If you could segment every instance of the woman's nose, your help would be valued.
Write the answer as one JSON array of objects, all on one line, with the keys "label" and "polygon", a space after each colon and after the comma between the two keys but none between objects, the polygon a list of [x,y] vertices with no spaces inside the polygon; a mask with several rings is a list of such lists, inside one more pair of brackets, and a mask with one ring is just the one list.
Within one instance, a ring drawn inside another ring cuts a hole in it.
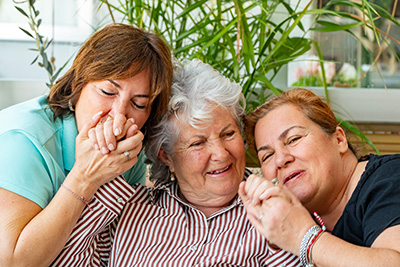
[{"label": "woman's nose", "polygon": [[279,149],[279,151],[275,151],[275,158],[276,164],[278,168],[283,168],[287,166],[292,162],[293,162],[294,158],[293,156],[287,148],[281,148],[283,149]]},{"label": "woman's nose", "polygon": [[128,100],[124,100],[122,99],[118,101],[115,101],[112,107],[111,115],[112,115],[115,117],[116,114],[121,114],[125,116],[126,117],[128,117],[130,105],[130,101]]},{"label": "woman's nose", "polygon": [[211,159],[214,160],[222,160],[226,159],[226,158],[229,153],[222,141],[214,141],[211,146],[210,150],[211,154]]}]

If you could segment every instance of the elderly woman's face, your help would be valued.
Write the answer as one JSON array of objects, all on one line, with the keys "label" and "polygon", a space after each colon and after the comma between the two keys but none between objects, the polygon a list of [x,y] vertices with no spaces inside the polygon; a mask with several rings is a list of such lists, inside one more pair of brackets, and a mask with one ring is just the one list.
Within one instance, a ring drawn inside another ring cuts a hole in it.
[{"label": "elderly woman's face", "polygon": [[103,110],[103,116],[102,120],[106,120],[108,116],[115,117],[116,114],[123,114],[128,119],[132,117],[140,128],[144,125],[150,114],[151,110],[149,103],[150,84],[147,70],[145,70],[140,73],[130,78],[117,80],[109,80],[90,82],[84,86],[81,93],[75,108],[75,113],[78,130],[98,112]]},{"label": "elderly woman's face", "polygon": [[332,190],[335,179],[338,175],[342,175],[341,162],[341,153],[347,149],[347,144],[345,136],[343,132],[340,128],[331,136],[326,135],[319,126],[304,116],[302,110],[298,107],[290,104],[286,104],[273,110],[257,122],[255,129],[255,141],[259,160],[261,164],[262,172],[265,177],[270,180],[277,177],[280,184],[284,185],[290,189],[300,200],[304,204],[308,203],[316,196],[322,196],[328,194]]},{"label": "elderly woman's face", "polygon": [[230,113],[221,107],[217,107],[212,113],[214,115],[213,120],[207,123],[208,127],[197,129],[192,127],[184,122],[180,122],[176,121],[180,128],[180,135],[175,143],[173,155],[169,156],[170,162],[169,166],[171,171],[175,173],[183,197],[189,202],[197,206],[223,206],[229,204],[237,193],[238,187],[243,178],[245,166],[245,153],[244,144],[239,127]]}]

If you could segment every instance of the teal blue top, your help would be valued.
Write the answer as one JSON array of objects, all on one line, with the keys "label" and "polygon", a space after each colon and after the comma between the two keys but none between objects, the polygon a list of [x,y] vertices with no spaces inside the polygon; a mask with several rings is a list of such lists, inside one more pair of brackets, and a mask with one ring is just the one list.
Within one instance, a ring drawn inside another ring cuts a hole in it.
[{"label": "teal blue top", "polygon": [[[56,193],[75,162],[75,139],[78,134],[75,117],[71,115],[53,120],[53,112],[47,106],[47,94],[40,97],[15,105],[0,111],[0,187],[22,196],[36,203],[42,208],[46,207]],[[146,180],[146,166],[144,162],[144,153],[142,152],[135,166],[124,174],[125,179],[132,185],[138,183],[144,184]]]}]

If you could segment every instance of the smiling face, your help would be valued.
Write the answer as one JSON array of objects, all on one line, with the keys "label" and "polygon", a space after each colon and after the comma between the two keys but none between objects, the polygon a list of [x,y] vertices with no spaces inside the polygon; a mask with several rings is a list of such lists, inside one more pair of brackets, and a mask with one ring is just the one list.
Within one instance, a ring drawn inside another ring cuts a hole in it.
[{"label": "smiling face", "polygon": [[230,113],[221,107],[217,107],[212,113],[214,118],[208,123],[209,127],[196,129],[186,123],[175,121],[180,129],[180,134],[174,146],[174,151],[173,155],[168,155],[166,162],[172,172],[174,172],[184,199],[202,210],[206,215],[218,210],[222,207],[228,205],[237,194],[239,184],[243,179],[245,167],[245,152],[243,139],[239,127]]},{"label": "smiling face", "polygon": [[288,187],[300,200],[304,204],[311,202],[322,201],[333,189],[338,184],[337,179],[343,175],[343,164],[342,155],[347,149],[347,142],[343,131],[339,126],[333,135],[329,136],[314,122],[305,117],[301,109],[295,105],[289,104],[285,104],[272,110],[264,117],[257,122],[254,133],[256,146],[263,175],[270,180],[277,177],[280,183]]},{"label": "smiling face", "polygon": [[127,119],[133,118],[140,129],[144,125],[150,114],[151,110],[151,105],[149,105],[150,84],[147,70],[145,70],[130,78],[117,80],[108,80],[92,82],[87,83],[83,88],[75,108],[75,113],[78,130],[79,131],[85,123],[89,121],[98,111],[103,111],[103,120],[105,120],[108,116],[115,117],[116,114],[121,114],[125,115]]}]

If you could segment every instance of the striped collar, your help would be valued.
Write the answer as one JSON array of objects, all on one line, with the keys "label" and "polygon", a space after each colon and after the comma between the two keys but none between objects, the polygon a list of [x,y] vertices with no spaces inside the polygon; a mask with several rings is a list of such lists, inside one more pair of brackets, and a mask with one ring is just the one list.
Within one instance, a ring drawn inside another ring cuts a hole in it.
[{"label": "striped collar", "polygon": [[[158,184],[151,188],[149,193],[150,197],[149,200],[149,204],[155,205],[160,198],[163,193],[165,193],[169,195],[176,200],[186,206],[190,206],[195,207],[190,204],[182,200],[179,195],[179,186],[177,182],[173,182],[166,182]],[[221,212],[222,212],[235,206],[242,206],[243,204],[241,199],[239,195],[236,195],[235,199],[233,200],[232,204],[221,210]],[[249,169],[245,168],[245,171],[243,180],[246,180],[252,173]]]}]

